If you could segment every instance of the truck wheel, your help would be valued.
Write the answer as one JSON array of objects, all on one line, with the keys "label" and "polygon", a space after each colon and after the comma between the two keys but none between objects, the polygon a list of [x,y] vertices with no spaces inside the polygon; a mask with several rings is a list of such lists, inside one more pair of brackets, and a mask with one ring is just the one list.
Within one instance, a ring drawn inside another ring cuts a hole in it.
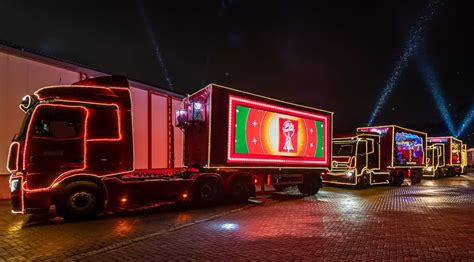
[{"label": "truck wheel", "polygon": [[194,203],[200,206],[208,206],[216,204],[221,197],[222,193],[222,187],[220,183],[215,179],[204,179],[197,182],[196,186],[193,192],[193,199]]},{"label": "truck wheel", "polygon": [[105,201],[100,187],[94,183],[85,181],[80,181],[78,182],[74,182],[67,185],[63,188],[61,196],[56,204],[57,213],[61,215],[66,219],[71,220],[93,218],[103,209]]},{"label": "truck wheel", "polygon": [[307,195],[314,195],[318,193],[319,189],[321,186],[321,182],[315,174],[312,175],[304,175],[303,179],[303,183],[298,185],[298,189],[302,194]]},{"label": "truck wheel", "polygon": [[396,182],[396,175],[392,172],[390,172],[389,179],[389,185],[394,186]]},{"label": "truck wheel", "polygon": [[448,168],[447,175],[449,177],[454,177],[455,174],[453,169],[451,167],[449,170]]},{"label": "truck wheel", "polygon": [[402,171],[398,171],[400,172],[397,172],[393,178],[394,180],[393,185],[396,186],[401,186],[404,180],[404,173]]},{"label": "truck wheel", "polygon": [[231,181],[231,193],[234,201],[239,202],[244,202],[248,201],[248,200],[251,195],[251,186],[252,186],[249,181],[246,177],[237,177]]},{"label": "truck wheel", "polygon": [[421,183],[422,179],[423,176],[422,171],[415,171],[414,174],[415,183]]},{"label": "truck wheel", "polygon": [[369,187],[370,183],[369,179],[368,174],[365,174],[359,178],[358,181],[358,185],[357,183],[358,188],[363,189]]}]

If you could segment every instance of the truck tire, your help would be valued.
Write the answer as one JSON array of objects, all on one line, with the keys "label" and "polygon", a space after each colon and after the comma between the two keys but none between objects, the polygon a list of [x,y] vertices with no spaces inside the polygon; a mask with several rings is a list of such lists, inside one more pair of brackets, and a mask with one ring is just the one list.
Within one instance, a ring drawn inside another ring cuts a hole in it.
[{"label": "truck tire", "polygon": [[447,175],[445,176],[450,177],[454,177],[455,175],[455,173],[453,169],[451,168],[449,168],[447,172]]},{"label": "truck tire", "polygon": [[422,177],[423,176],[422,171],[416,170],[418,171],[413,171],[412,174],[412,180],[413,184],[421,183]]},{"label": "truck tire", "polygon": [[394,180],[393,179],[393,184],[391,185],[397,186],[401,186],[404,180],[404,172],[402,171],[398,171],[393,178]]},{"label": "truck tire", "polygon": [[202,179],[197,182],[194,188],[193,193],[193,201],[195,205],[202,206],[209,206],[217,204],[221,197],[223,192],[221,183],[217,179],[211,178],[205,178],[207,179]]},{"label": "truck tire", "polygon": [[95,183],[87,181],[76,181],[78,182],[73,182],[65,186],[61,191],[62,192],[57,200],[56,205],[57,213],[64,217],[67,220],[78,220],[92,218],[96,216],[101,210],[102,212],[105,202],[104,195],[100,187]]},{"label": "truck tire", "polygon": [[238,203],[247,202],[250,197],[252,194],[252,185],[247,177],[240,176],[235,178],[231,181],[231,192],[233,200]]},{"label": "truck tire", "polygon": [[396,180],[396,174],[394,172],[390,172],[389,179],[389,185],[394,186],[395,186]]},{"label": "truck tire", "polygon": [[368,174],[365,174],[361,176],[358,180],[357,187],[361,189],[368,188],[370,185],[369,177]]},{"label": "truck tire", "polygon": [[316,174],[312,174],[314,175],[304,175],[303,179],[303,183],[298,185],[298,191],[304,195],[313,195],[317,194],[321,186],[321,182]]}]

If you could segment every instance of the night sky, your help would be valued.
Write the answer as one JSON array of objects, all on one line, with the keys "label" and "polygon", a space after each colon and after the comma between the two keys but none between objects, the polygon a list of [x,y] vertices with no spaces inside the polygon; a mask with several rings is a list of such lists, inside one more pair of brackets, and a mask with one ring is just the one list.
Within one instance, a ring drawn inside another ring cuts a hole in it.
[{"label": "night sky", "polygon": [[[365,126],[410,36],[410,28],[415,25],[425,7],[430,1],[284,1],[273,0],[181,1],[37,1],[0,1],[0,40],[42,54],[108,73],[124,75],[131,79],[167,88],[172,84],[175,92],[190,93],[212,82],[255,93],[335,112],[335,133],[353,131],[356,127]],[[428,78],[438,80],[439,89],[445,100],[447,109],[456,130],[474,104],[474,50],[472,1],[441,1],[431,20],[425,28],[414,55],[408,58],[407,64],[373,124],[395,124],[422,130],[432,135],[449,135],[447,126],[423,77],[419,66],[421,57],[431,65],[435,75]],[[474,147],[474,123],[471,123],[461,137]]]}]

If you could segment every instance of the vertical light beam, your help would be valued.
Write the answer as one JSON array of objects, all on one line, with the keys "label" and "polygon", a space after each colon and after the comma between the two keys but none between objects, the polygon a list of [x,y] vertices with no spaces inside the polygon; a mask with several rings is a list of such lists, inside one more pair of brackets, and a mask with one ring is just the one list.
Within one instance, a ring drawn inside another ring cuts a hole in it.
[{"label": "vertical light beam", "polygon": [[459,128],[457,134],[456,132],[456,137],[460,137],[466,129],[471,123],[474,119],[474,103],[469,110],[466,116],[463,120]]},{"label": "vertical light beam", "polygon": [[436,76],[435,71],[431,62],[424,52],[420,52],[417,56],[417,64],[423,80],[425,84],[429,89],[439,111],[445,123],[448,128],[451,135],[455,136],[456,134],[454,126],[453,121],[446,105],[447,104],[441,90],[440,83]]},{"label": "vertical light beam", "polygon": [[407,66],[409,58],[414,54],[420,43],[424,39],[424,34],[428,25],[433,18],[436,12],[441,1],[439,0],[431,0],[428,4],[423,10],[421,15],[417,21],[416,24],[411,27],[409,33],[409,37],[405,44],[401,55],[395,65],[393,70],[390,75],[382,91],[382,93],[378,100],[374,109],[371,114],[367,125],[370,126],[372,125],[381,109],[386,102],[389,96],[398,82],[401,75]]},{"label": "vertical light beam", "polygon": [[151,44],[154,50],[154,54],[157,60],[161,67],[163,76],[164,76],[170,90],[174,90],[174,88],[169,75],[166,65],[162,56],[162,55],[159,44],[155,36],[149,19],[145,12],[144,6],[141,0],[136,0],[140,17],[141,17],[148,37]]}]

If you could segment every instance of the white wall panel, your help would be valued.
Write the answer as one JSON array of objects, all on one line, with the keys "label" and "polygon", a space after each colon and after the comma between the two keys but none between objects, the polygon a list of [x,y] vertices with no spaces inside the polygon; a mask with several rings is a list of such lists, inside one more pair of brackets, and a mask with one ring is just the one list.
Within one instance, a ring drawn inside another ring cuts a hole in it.
[{"label": "white wall panel", "polygon": [[167,98],[162,96],[156,95],[152,95],[152,116],[151,120],[152,126],[152,168],[167,168],[168,150],[168,146],[167,105]]},{"label": "white wall panel", "polygon": [[183,149],[184,151],[183,143],[184,135],[182,130],[176,127],[175,128],[176,114],[176,110],[180,109],[181,107],[181,100],[177,100],[173,99],[172,104],[172,111],[173,115],[172,119],[174,131],[174,151],[175,161],[174,163],[175,167],[183,167]]},{"label": "white wall panel", "polygon": [[136,169],[144,169],[148,168],[148,92],[144,90],[132,87],[131,86],[132,106],[133,123],[134,151],[134,160]]}]

